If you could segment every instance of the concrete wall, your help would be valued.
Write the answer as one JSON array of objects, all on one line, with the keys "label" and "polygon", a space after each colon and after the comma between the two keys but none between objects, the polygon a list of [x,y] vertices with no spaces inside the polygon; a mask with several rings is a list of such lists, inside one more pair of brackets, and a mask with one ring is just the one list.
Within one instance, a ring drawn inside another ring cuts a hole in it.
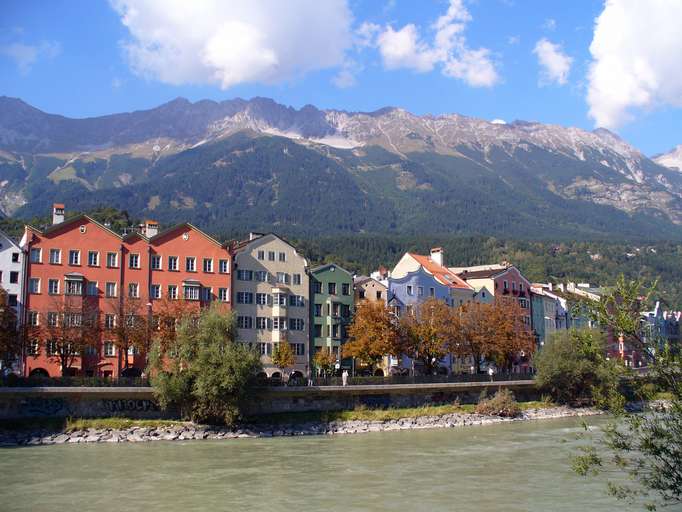
[{"label": "concrete wall", "polygon": [[[457,383],[402,385],[379,385],[308,387],[284,387],[263,389],[252,403],[247,413],[257,414],[335,410],[351,410],[359,406],[371,408],[402,407],[450,403],[459,400],[461,404],[476,403],[483,389],[492,394],[500,387],[510,388],[519,400],[531,400],[539,397],[533,381],[503,381],[492,383]],[[161,411],[156,403],[151,388],[0,388],[0,419],[40,417],[104,417],[119,416],[135,418],[151,418],[172,417],[174,413]]]}]

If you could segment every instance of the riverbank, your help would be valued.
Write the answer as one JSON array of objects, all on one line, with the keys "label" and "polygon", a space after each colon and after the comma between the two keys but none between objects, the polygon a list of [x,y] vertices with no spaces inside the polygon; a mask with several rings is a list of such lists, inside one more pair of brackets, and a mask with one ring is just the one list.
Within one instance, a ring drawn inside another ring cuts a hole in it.
[{"label": "riverbank", "polygon": [[[185,422],[159,421],[139,421],[111,418],[111,426],[102,426],[102,420],[77,420],[64,430],[59,431],[44,425],[25,428],[0,430],[0,447],[90,443],[110,443],[223,439],[319,435],[339,435],[402,430],[452,428],[549,419],[598,415],[604,412],[591,408],[575,408],[557,406],[552,407],[528,408],[515,418],[504,418],[496,416],[488,416],[462,411],[443,414],[400,417],[401,410],[384,411],[390,413],[382,419],[333,419],[324,421],[287,418],[270,418],[271,421],[245,424],[236,428],[216,427]],[[361,418],[364,411],[358,411]]]}]

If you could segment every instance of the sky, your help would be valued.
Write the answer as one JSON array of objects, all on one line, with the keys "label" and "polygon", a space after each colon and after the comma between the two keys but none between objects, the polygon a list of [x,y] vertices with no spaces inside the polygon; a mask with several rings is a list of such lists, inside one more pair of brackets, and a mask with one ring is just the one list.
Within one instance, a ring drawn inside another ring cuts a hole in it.
[{"label": "sky", "polygon": [[41,110],[71,117],[85,117],[150,108],[179,97],[218,100],[264,96],[298,109],[307,104],[351,111],[372,111],[387,106],[401,107],[416,114],[458,113],[490,120],[510,122],[517,119],[588,128],[607,127],[648,155],[666,152],[682,142],[682,0],[385,0],[193,0],[50,0],[3,0],[0,18],[0,95],[18,97]]}]

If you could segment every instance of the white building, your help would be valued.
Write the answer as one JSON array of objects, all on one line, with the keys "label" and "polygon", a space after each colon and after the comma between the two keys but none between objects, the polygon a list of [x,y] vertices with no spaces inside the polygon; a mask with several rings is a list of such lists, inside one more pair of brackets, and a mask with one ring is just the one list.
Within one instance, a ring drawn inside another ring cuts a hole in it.
[{"label": "white building", "polygon": [[[23,311],[23,286],[24,264],[24,255],[18,244],[7,235],[0,231],[0,286],[8,293],[8,304],[14,307],[17,314],[17,319],[21,322]],[[2,362],[0,362],[1,369]]]}]

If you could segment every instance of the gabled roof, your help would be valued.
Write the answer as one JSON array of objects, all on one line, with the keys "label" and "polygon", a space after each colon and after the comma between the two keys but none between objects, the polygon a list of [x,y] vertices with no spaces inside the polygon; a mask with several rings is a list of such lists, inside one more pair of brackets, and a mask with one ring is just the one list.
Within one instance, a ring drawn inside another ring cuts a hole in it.
[{"label": "gabled roof", "polygon": [[[211,242],[223,248],[228,248],[230,243],[222,243],[205,232],[199,228],[190,223],[185,222],[175,225],[160,232],[147,240],[151,243],[169,234],[174,231],[182,228],[189,229],[197,232],[205,238]],[[139,235],[145,238],[144,235]]]},{"label": "gabled roof", "polygon": [[352,277],[352,273],[348,271],[339,265],[334,263],[329,263],[314,268],[310,271],[312,274],[320,272],[325,270],[328,268],[333,267],[336,269],[346,273],[347,274]]},{"label": "gabled roof", "polygon": [[96,220],[85,214],[81,214],[68,218],[60,223],[51,225],[42,230],[33,226],[28,225],[25,227],[41,235],[48,235],[63,228],[72,224],[83,222],[84,220],[93,224],[106,231],[117,238],[123,240],[122,236]]},{"label": "gabled roof", "polygon": [[434,276],[441,283],[451,288],[465,289],[469,290],[473,289],[469,284],[447,268],[434,262],[429,256],[407,253],[411,257],[421,265],[426,271]]},{"label": "gabled roof", "polygon": [[6,239],[6,240],[16,248],[19,249],[20,247],[19,242],[14,239],[6,233],[0,230],[0,238]]}]

